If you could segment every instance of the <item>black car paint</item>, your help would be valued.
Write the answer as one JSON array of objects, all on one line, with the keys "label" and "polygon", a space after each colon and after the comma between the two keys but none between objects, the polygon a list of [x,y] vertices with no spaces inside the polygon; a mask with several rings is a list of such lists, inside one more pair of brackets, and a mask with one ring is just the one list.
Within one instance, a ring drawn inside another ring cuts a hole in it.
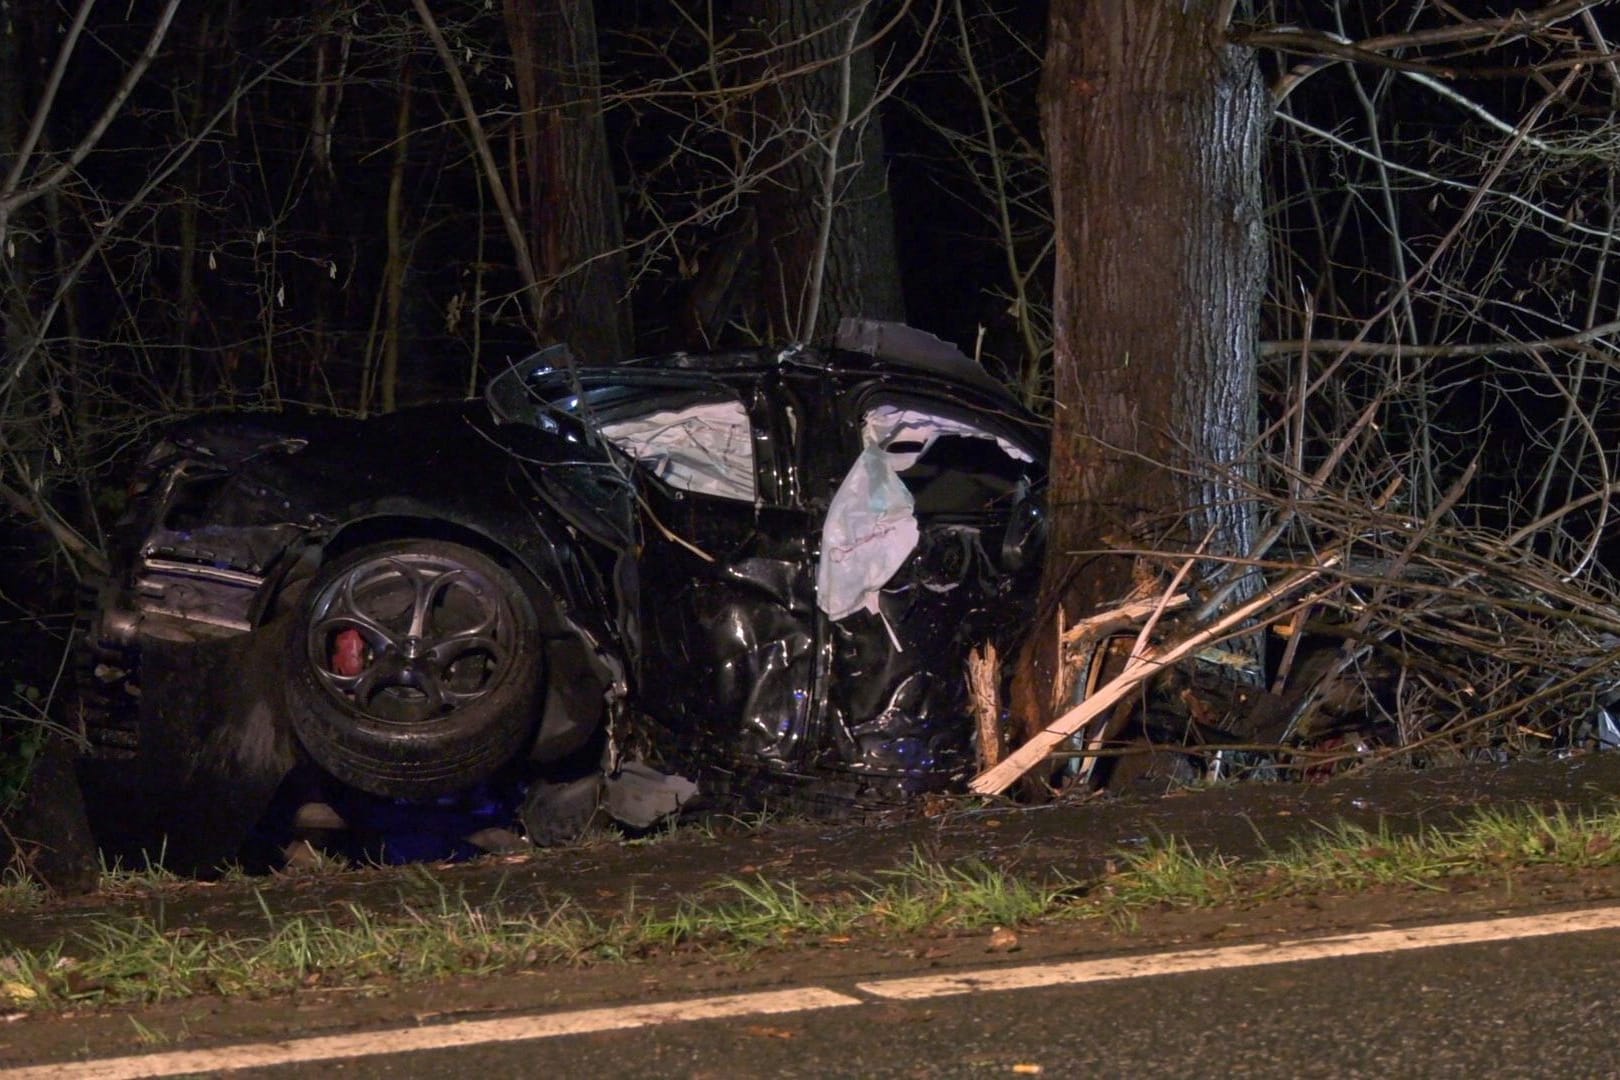
[{"label": "black car paint", "polygon": [[[859,419],[874,400],[902,400],[963,417],[1008,438],[1045,463],[1044,435],[1035,421],[975,367],[799,347],[725,354],[652,358],[610,368],[560,366],[533,383],[532,413],[504,423],[497,401],[425,406],[364,421],[261,413],[200,418],[173,428],[136,482],[148,486],[121,527],[116,557],[123,574],[105,589],[92,643],[105,666],[128,665],[141,685],[138,705],[86,713],[94,749],[87,764],[90,786],[118,810],[99,816],[127,841],[161,831],[169,836],[171,862],[201,866],[228,855],[299,754],[278,709],[274,672],[265,670],[279,620],[320,562],[373,539],[411,534],[463,540],[520,566],[556,604],[546,633],[562,657],[529,758],[539,768],[578,749],[591,729],[608,729],[611,755],[650,756],[658,765],[721,785],[808,781],[847,798],[884,800],[960,782],[973,762],[961,663],[971,645],[1016,635],[1027,616],[1037,560],[1000,550],[1011,521],[1039,503],[1040,465],[1027,469],[1032,490],[1024,506],[925,520],[921,544],[881,594],[882,618],[861,612],[834,624],[816,605],[815,575],[821,524],[834,490],[860,449]],[[736,394],[752,420],[758,497],[752,505],[666,486],[593,431],[621,389],[654,395]],[[183,597],[155,604],[141,592],[151,593],[152,565],[171,567]],[[210,475],[192,490],[170,490],[177,460]],[[199,805],[221,810],[199,828]]]}]

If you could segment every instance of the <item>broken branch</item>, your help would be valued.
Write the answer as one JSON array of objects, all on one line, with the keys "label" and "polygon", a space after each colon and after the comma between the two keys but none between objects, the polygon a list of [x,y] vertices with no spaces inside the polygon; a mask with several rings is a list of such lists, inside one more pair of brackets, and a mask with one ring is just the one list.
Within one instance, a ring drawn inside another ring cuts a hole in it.
[{"label": "broken branch", "polygon": [[[999,795],[1048,756],[1051,750],[1076,733],[1151,676],[1219,638],[1268,607],[1292,595],[1338,561],[1338,556],[1326,556],[1312,569],[1292,575],[1216,621],[1212,625],[1167,648],[1145,648],[1128,663],[1124,671],[1079,705],[1059,717],[999,764],[975,777],[968,787],[974,794]],[[1159,606],[1156,600],[1149,603],[1150,609]]]}]

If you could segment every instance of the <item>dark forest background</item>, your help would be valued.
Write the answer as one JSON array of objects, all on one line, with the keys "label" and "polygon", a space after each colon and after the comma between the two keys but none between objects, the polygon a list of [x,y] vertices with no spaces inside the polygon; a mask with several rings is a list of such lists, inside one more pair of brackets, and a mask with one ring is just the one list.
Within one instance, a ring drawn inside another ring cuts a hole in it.
[{"label": "dark forest background", "polygon": [[[1258,287],[1229,349],[1174,360],[1174,380],[1238,372],[1235,438],[1205,440],[1169,419],[1156,436],[1190,453],[1179,467],[1250,518],[1221,556],[1268,570],[1337,545],[1428,570],[1418,594],[1392,595],[1375,574],[1341,578],[1342,671],[1381,655],[1425,659],[1382,710],[1411,745],[1466,714],[1472,730],[1542,732],[1606,695],[1620,631],[1609,580],[1615,459],[1614,349],[1620,306],[1612,249],[1620,228],[1620,70],[1609,43],[1620,30],[1613,4],[1315,0],[1191,3],[771,0],[195,3],[0,2],[0,516],[0,615],[16,694],[0,705],[12,719],[36,719],[56,690],[74,586],[98,570],[122,470],[156,425],[203,409],[303,407],[361,414],[478,393],[487,377],[534,347],[563,340],[593,364],[641,353],[820,338],[845,314],[902,319],[959,344],[1043,414],[1082,408],[1096,360],[1073,350],[1106,320],[1176,322],[1198,294],[1143,289],[1100,314],[1056,299],[1083,268],[1166,265],[1183,280],[1206,273],[1163,245],[1165,232],[1220,221],[1256,222]],[[1254,158],[1255,205],[1138,200],[1132,171],[1221,148],[1188,144],[1143,104],[1143,131],[1074,127],[1061,108],[1133,79],[1141,101],[1197,97],[1179,83],[1199,66],[1154,50],[1175,31],[1187,55],[1252,66],[1265,93]],[[1199,543],[1196,511],[1169,503],[1133,510],[1111,547],[1175,553]],[[1051,42],[1083,32],[1073,65]],[[1053,163],[1053,132],[1076,133]],[[1167,389],[1135,374],[1143,400]]]}]

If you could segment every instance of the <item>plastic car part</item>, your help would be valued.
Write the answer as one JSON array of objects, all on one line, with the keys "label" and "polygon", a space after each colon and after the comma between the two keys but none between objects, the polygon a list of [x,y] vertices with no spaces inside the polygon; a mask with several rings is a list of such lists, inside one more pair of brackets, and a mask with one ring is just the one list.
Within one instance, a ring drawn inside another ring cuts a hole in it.
[{"label": "plastic car part", "polygon": [[594,773],[567,783],[535,783],[519,812],[528,838],[537,846],[554,846],[578,842],[595,822],[604,816],[633,829],[647,829],[675,815],[698,795],[698,784],[682,776],[663,773],[641,762],[626,762],[618,769],[605,774]]},{"label": "plastic car part", "polygon": [[312,583],[289,635],[288,705],[292,726],[309,755],[335,777],[373,795],[424,798],[468,788],[520,754],[537,724],[544,662],[534,603],[514,574],[472,548],[449,542],[415,539],[376,543],[336,560]]}]

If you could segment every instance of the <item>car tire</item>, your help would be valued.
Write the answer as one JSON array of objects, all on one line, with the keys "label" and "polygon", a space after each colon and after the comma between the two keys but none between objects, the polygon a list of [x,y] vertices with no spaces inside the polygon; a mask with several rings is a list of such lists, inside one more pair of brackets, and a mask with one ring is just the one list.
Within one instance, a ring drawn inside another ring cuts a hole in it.
[{"label": "car tire", "polygon": [[445,541],[408,539],[373,544],[339,557],[320,572],[300,600],[288,640],[287,698],[292,726],[309,756],[334,777],[363,791],[386,797],[427,798],[469,788],[518,755],[536,730],[545,660],[534,600],[514,573],[473,548]]}]

